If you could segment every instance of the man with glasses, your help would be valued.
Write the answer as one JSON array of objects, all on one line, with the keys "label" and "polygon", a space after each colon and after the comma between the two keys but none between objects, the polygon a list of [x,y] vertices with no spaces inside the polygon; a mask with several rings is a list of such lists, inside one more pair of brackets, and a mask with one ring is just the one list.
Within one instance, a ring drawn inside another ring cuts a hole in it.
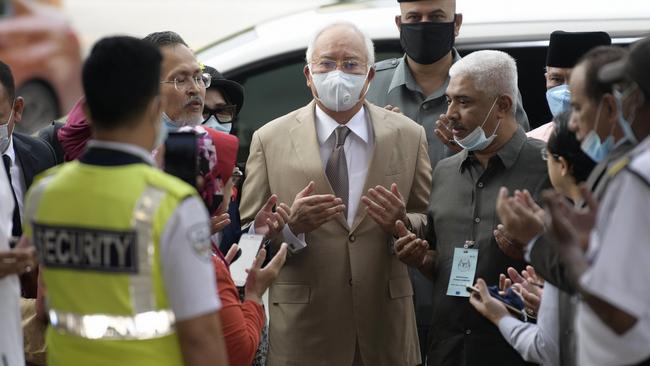
[{"label": "man with glasses", "polygon": [[161,72],[161,94],[165,108],[162,117],[163,123],[170,131],[174,131],[183,126],[190,125],[197,125],[203,122],[203,112],[206,90],[211,85],[211,76],[203,71],[193,52],[179,35],[170,31],[150,33],[143,40],[149,42],[158,47],[164,57]]},{"label": "man with glasses", "polygon": [[425,211],[431,185],[431,172],[424,129],[409,119],[366,102],[365,93],[376,72],[373,67],[374,53],[372,41],[351,23],[337,23],[325,27],[314,36],[307,49],[304,76],[315,99],[309,104],[265,125],[254,133],[247,165],[247,178],[244,183],[241,211],[244,222],[252,220],[271,194],[276,194],[279,202],[292,202],[288,223],[272,246],[286,240],[292,253],[270,291],[270,345],[267,365],[415,365],[420,363],[411,287],[406,266],[395,257],[393,250],[396,220],[403,220],[414,230],[420,230],[426,222]]}]

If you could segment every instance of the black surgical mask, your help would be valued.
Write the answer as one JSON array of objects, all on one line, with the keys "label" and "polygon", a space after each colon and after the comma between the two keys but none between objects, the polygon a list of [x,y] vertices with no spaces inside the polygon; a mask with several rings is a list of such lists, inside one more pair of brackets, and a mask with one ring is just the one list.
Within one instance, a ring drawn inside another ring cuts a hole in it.
[{"label": "black surgical mask", "polygon": [[412,59],[419,64],[432,64],[439,60],[449,53],[454,44],[455,38],[455,21],[443,23],[426,22],[412,23],[402,23],[400,27],[400,42],[407,55]]}]

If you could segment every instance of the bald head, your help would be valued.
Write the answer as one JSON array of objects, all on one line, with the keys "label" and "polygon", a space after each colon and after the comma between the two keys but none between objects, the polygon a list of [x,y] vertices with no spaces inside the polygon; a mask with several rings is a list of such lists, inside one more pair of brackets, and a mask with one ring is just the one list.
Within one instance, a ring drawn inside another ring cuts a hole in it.
[{"label": "bald head", "polygon": [[308,63],[324,57],[334,59],[358,59],[364,61],[370,68],[374,63],[375,59],[374,54],[374,46],[372,40],[354,24],[346,22],[341,22],[328,25],[317,32],[315,34],[309,43],[306,53],[306,59]]}]

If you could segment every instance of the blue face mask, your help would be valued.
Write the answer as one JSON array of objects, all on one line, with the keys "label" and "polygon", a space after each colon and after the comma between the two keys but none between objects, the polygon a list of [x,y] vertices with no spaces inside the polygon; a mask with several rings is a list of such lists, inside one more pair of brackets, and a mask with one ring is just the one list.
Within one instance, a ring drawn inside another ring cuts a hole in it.
[{"label": "blue face mask", "polygon": [[162,123],[166,130],[174,132],[178,130],[179,128],[178,124],[173,121],[165,112],[163,112],[161,118]]},{"label": "blue face mask", "polygon": [[597,129],[599,122],[602,105],[602,99],[599,104],[596,116],[596,121],[594,127],[585,137],[581,143],[581,150],[595,162],[598,163],[602,162],[611,152],[615,145],[614,138],[610,131],[609,137],[608,135],[604,142],[597,133]]},{"label": "blue face mask", "polygon": [[232,124],[231,122],[227,123],[222,123],[218,122],[216,118],[212,115],[209,119],[202,124],[205,127],[211,128],[215,130],[229,134],[232,128]]},{"label": "blue face mask", "polygon": [[[159,126],[153,148],[156,149],[165,143],[166,140],[168,136],[169,129],[165,123],[163,122],[165,118],[161,118],[161,122]],[[164,113],[163,111],[163,115],[165,115]]]},{"label": "blue face mask", "polygon": [[482,124],[476,128],[466,136],[459,140],[454,137],[454,139],[458,145],[465,149],[469,151],[480,151],[486,148],[493,142],[496,137],[496,132],[498,129],[501,121],[499,120],[495,129],[493,133],[490,137],[486,137],[483,127],[492,111],[498,99],[497,97],[494,102],[484,120]]},{"label": "blue face mask", "polygon": [[549,107],[554,119],[558,117],[563,112],[571,110],[571,94],[569,88],[567,84],[563,84],[547,90],[546,95],[547,100]]},{"label": "blue face mask", "polygon": [[[629,95],[627,90],[623,93],[622,93],[615,89],[614,96],[615,96],[618,114],[618,123],[622,130],[626,139],[635,145],[638,144],[638,140],[635,135],[631,127],[632,123],[634,123],[635,118],[635,114],[634,112],[629,121],[624,117],[623,106],[624,99]],[[633,111],[636,112],[636,109]]]}]

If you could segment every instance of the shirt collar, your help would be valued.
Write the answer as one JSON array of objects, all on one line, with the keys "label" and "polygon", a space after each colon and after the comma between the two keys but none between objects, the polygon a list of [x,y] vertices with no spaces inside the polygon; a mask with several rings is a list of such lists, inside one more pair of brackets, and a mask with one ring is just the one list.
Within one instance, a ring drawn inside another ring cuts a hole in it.
[{"label": "shirt collar", "polygon": [[[499,158],[506,170],[509,169],[515,164],[526,141],[527,141],[527,137],[521,126],[518,126],[517,130],[508,142],[494,155]],[[461,172],[468,162],[469,163],[470,159],[474,159],[474,155],[469,153],[466,149],[459,153],[460,155],[459,171]],[[494,160],[494,157],[490,158]]]},{"label": "shirt collar", "polygon": [[7,155],[10,159],[12,166],[15,164],[16,157],[15,152],[13,145],[13,136],[9,136],[9,144],[6,151],[3,153],[1,154],[3,155]]},{"label": "shirt collar", "polygon": [[148,164],[154,166],[155,164],[152,153],[139,146],[133,144],[118,142],[110,141],[90,140],[87,144],[87,149],[92,148],[101,148],[115,150],[130,154],[138,157],[145,161]]},{"label": "shirt collar", "polygon": [[[415,91],[422,93],[421,89],[416,82],[408,65],[407,60],[407,55],[405,54],[397,66],[393,75],[388,91],[390,93],[393,89],[404,85],[408,90]],[[445,83],[431,95],[431,99],[437,98],[443,95],[447,88],[449,80],[449,76],[447,76]],[[461,59],[460,55],[455,48],[452,48],[452,54],[453,56],[452,65]]]},{"label": "shirt collar", "polygon": [[[330,137],[336,128],[340,126],[340,124],[328,115],[316,104],[315,109],[316,128],[319,144],[322,146]],[[353,133],[367,144],[369,141],[369,132],[365,117],[365,105],[345,124],[351,131]]]}]

